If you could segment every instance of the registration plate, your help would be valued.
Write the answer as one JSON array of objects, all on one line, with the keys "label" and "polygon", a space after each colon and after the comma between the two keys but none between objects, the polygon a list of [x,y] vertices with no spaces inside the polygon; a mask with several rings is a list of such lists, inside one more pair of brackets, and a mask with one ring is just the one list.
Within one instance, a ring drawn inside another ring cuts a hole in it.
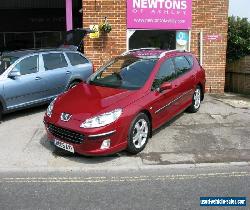
[{"label": "registration plate", "polygon": [[71,145],[63,142],[56,139],[54,141],[54,145],[60,148],[70,152],[73,153],[74,153],[74,147]]}]

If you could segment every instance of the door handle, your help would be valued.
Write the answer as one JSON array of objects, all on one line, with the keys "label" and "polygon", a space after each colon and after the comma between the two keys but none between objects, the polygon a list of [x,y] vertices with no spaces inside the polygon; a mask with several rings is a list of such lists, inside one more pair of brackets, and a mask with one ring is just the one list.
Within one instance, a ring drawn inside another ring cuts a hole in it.
[{"label": "door handle", "polygon": [[36,77],[35,80],[41,80],[43,78],[39,77]]},{"label": "door handle", "polygon": [[70,71],[66,71],[66,74],[71,74],[71,72]]}]

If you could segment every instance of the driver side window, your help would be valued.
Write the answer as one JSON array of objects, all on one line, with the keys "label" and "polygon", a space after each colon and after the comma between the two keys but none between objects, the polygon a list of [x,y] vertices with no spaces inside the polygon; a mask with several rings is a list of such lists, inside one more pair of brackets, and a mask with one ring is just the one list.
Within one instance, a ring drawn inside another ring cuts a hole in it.
[{"label": "driver side window", "polygon": [[173,63],[172,59],[168,59],[162,63],[160,68],[157,74],[153,83],[152,88],[154,90],[158,88],[165,82],[170,81],[176,78],[176,74],[175,67]]},{"label": "driver side window", "polygon": [[22,75],[25,75],[35,73],[38,71],[38,56],[36,55],[37,56],[32,56],[24,59],[19,62],[16,66],[15,68],[20,71],[21,76]]}]

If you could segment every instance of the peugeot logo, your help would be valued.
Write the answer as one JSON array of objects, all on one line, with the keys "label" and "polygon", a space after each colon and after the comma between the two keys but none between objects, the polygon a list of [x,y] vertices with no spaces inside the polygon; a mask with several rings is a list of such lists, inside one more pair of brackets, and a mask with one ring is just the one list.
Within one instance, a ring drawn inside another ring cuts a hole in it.
[{"label": "peugeot logo", "polygon": [[72,115],[67,113],[62,113],[61,116],[61,120],[65,122],[67,122],[71,119]]}]

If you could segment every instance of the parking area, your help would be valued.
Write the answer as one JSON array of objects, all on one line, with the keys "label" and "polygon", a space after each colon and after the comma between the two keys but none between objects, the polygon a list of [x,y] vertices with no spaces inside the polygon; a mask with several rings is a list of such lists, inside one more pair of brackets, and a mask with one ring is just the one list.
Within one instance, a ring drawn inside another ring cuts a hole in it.
[{"label": "parking area", "polygon": [[58,169],[67,170],[80,169],[84,170],[95,169],[111,170],[117,168],[125,168],[136,169],[144,166],[155,165],[182,164],[189,163],[193,164],[202,163],[227,162],[250,162],[250,99],[235,95],[226,94],[222,96],[207,95],[199,112],[195,114],[183,113],[161,128],[156,131],[143,152],[135,156],[130,156],[125,152],[105,157],[87,157],[60,152],[55,151],[54,147],[47,142],[44,127],[42,121],[46,106],[21,111],[6,115],[3,122],[0,125],[0,170],[7,170],[16,169],[31,170]]}]

